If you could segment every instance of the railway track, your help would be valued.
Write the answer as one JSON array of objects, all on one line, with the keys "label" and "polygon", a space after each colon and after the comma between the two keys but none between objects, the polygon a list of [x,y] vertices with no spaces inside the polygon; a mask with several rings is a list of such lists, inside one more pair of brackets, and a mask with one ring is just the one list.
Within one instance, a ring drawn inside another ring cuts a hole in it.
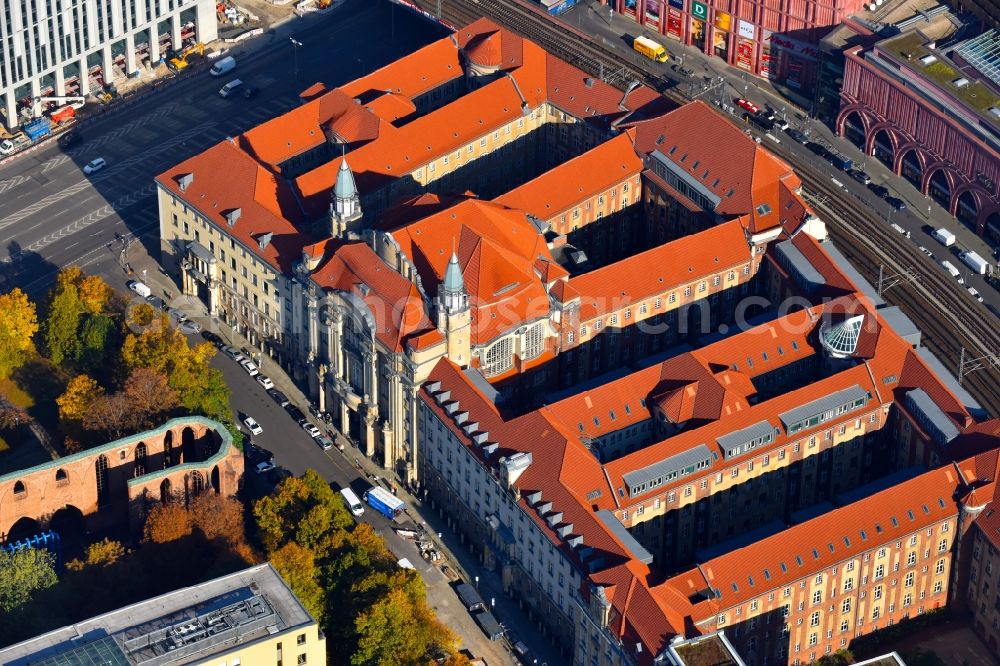
[{"label": "railway track", "polygon": [[[876,282],[881,265],[889,274],[911,274],[914,280],[893,285],[882,297],[903,310],[923,332],[923,341],[957,376],[959,356],[963,347],[970,358],[1000,354],[1000,334],[995,317],[962,290],[956,290],[953,279],[909,244],[900,243],[899,235],[861,201],[844,201],[845,192],[831,183],[828,175],[810,166],[795,165],[806,192],[811,193],[834,241],[866,278]],[[414,0],[418,7],[458,29],[485,16],[535,42],[555,55],[622,90],[635,81],[650,85],[679,105],[690,102],[677,87],[650,71],[646,63],[628,59],[603,43],[548,14],[537,5],[521,0]],[[963,385],[993,416],[1000,413],[1000,368],[988,366],[965,376]],[[795,164],[788,153],[777,145],[767,147],[790,163]]]}]

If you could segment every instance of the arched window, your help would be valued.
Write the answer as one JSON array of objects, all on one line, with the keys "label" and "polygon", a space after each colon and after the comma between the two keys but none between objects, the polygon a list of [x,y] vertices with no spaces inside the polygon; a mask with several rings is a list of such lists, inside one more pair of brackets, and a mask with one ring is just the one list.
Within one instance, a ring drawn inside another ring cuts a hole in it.
[{"label": "arched window", "polygon": [[544,348],[544,334],[545,322],[540,322],[529,328],[523,337],[522,354],[522,360],[528,360],[533,359],[540,355]]},{"label": "arched window", "polygon": [[21,481],[19,480],[14,483],[13,491],[15,495],[20,495],[26,493],[26,485]]},{"label": "arched window", "polygon": [[108,485],[108,462],[105,455],[101,455],[97,460],[95,466],[98,501],[98,506],[107,506],[110,502],[110,495]]},{"label": "arched window", "polygon": [[135,449],[134,474],[137,477],[145,474],[147,459],[147,448],[144,442],[140,442]]},{"label": "arched window", "polygon": [[160,485],[160,499],[162,503],[166,504],[170,502],[172,495],[172,491],[170,479],[164,479]]},{"label": "arched window", "polygon": [[173,431],[167,431],[164,438],[164,444],[163,467],[165,469],[169,467],[173,464]]},{"label": "arched window", "polygon": [[191,472],[189,480],[189,485],[191,496],[192,498],[202,493],[204,489],[204,479],[200,472]]},{"label": "arched window", "polygon": [[63,469],[61,468],[57,470],[55,477],[56,481],[59,482],[68,481],[68,473]]},{"label": "arched window", "polygon": [[486,376],[491,376],[499,374],[511,368],[513,363],[512,352],[512,338],[509,336],[496,341],[486,350],[483,371]]}]

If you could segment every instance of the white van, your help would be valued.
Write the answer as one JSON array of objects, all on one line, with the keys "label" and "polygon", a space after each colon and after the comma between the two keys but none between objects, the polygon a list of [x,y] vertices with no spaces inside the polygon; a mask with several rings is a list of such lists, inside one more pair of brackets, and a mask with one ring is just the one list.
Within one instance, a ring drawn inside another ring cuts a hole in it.
[{"label": "white van", "polygon": [[229,97],[232,93],[243,85],[243,82],[239,79],[234,79],[223,86],[219,91],[219,95],[224,98]]},{"label": "white van", "polygon": [[235,68],[236,64],[235,58],[231,56],[227,56],[215,63],[210,70],[210,74],[213,76],[220,76],[229,72]]},{"label": "white van", "polygon": [[128,284],[128,288],[138,295],[143,298],[147,298],[151,296],[151,289],[145,284],[139,281],[130,281]]},{"label": "white van", "polygon": [[356,494],[349,488],[342,488],[340,492],[346,504],[351,512],[354,516],[361,516],[364,512],[364,508]]},{"label": "white van", "polygon": [[960,271],[950,262],[945,260],[940,263],[952,277],[956,277],[959,284],[964,284],[964,280],[961,276]]}]

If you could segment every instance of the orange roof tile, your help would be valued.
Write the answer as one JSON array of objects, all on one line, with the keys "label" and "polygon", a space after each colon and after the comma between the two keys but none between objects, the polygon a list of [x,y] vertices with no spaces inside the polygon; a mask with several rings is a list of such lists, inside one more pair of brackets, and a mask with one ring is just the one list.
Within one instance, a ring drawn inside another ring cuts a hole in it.
[{"label": "orange roof tile", "polygon": [[[515,85],[505,77],[494,81],[461,97],[449,104],[414,120],[393,131],[388,139],[370,142],[352,151],[348,157],[361,193],[369,192],[397,178],[403,177],[442,155],[463,147],[476,138],[521,116],[521,98]],[[308,210],[317,214],[325,209],[341,161],[339,157],[298,177],[295,182]]]},{"label": "orange roof tile", "polygon": [[383,263],[365,242],[340,246],[329,260],[312,273],[312,279],[323,289],[340,291],[364,302],[370,311],[378,339],[391,350],[399,352],[408,336],[421,333],[433,328],[426,314],[423,301],[416,286]]},{"label": "orange roof tile", "polygon": [[[696,623],[709,620],[724,611],[765,595],[770,591],[828,569],[880,545],[897,541],[905,536],[957,516],[958,510],[951,498],[958,484],[958,477],[949,465],[923,474],[841,508],[834,509],[818,517],[705,562],[699,566],[712,588],[718,590],[718,597],[695,605],[693,617]],[[701,573],[696,568],[664,582],[686,596],[704,580]]]},{"label": "orange roof tile", "polygon": [[503,62],[501,41],[503,33],[499,29],[488,33],[478,34],[468,41],[462,49],[472,63],[486,67],[499,67]]},{"label": "orange roof tile", "polygon": [[391,91],[413,99],[456,78],[463,76],[463,72],[458,56],[458,52],[450,37],[445,37],[415,51],[404,58],[400,58],[369,74],[344,85],[339,89],[347,95],[356,98],[375,92]]},{"label": "orange roof tile", "polygon": [[522,210],[543,220],[549,220],[573,207],[582,201],[602,193],[618,183],[642,173],[643,163],[634,150],[629,135],[622,133],[575,158],[561,164],[530,181],[493,200],[497,203]]},{"label": "orange roof tile", "polygon": [[469,60],[478,65],[486,67],[500,67],[506,71],[523,66],[525,40],[514,32],[500,28],[497,24],[484,17],[456,31],[454,36]]},{"label": "orange roof tile", "polygon": [[632,256],[623,260],[570,279],[570,284],[583,296],[580,311],[580,322],[586,322],[606,314],[676,288],[722,272],[751,261],[752,257],[743,227],[739,220],[733,220],[694,235],[688,236]]},{"label": "orange roof tile", "polygon": [[[794,192],[801,184],[789,165],[753,140],[711,106],[699,100],[685,105],[659,118],[633,123],[637,132],[636,147],[641,153],[652,153],[655,149],[722,199],[714,211],[725,217],[748,215],[748,227],[756,233],[772,228],[786,221],[796,228],[806,207]],[[766,203],[770,213],[758,208]]]},{"label": "orange roof tile", "polygon": [[[313,242],[312,238],[297,228],[293,222],[301,220],[294,197],[283,181],[260,165],[231,141],[222,141],[203,152],[170,168],[155,178],[161,186],[184,200],[204,217],[223,231],[234,236],[252,253],[283,273],[290,274],[294,263],[300,260],[303,246]],[[179,179],[187,173],[194,177],[184,192],[180,188]],[[240,214],[234,225],[230,226],[225,214],[238,209]],[[260,247],[265,234],[271,234],[270,241]]]},{"label": "orange roof tile", "polygon": [[401,94],[391,92],[387,92],[364,104],[366,108],[380,118],[390,123],[394,123],[399,120],[407,118],[416,112],[416,107],[411,99]]}]

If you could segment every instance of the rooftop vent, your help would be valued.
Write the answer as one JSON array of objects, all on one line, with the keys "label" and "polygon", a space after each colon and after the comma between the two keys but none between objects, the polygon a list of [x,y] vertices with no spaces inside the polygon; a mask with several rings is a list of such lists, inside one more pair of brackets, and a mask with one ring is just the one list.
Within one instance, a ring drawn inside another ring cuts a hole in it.
[{"label": "rooftop vent", "polygon": [[997,119],[1000,119],[1000,108],[992,106],[986,111],[992,116]]},{"label": "rooftop vent", "polygon": [[187,173],[179,176],[178,180],[177,180],[180,191],[186,191],[189,186],[190,186],[194,179],[194,173]]},{"label": "rooftop vent", "polygon": [[592,88],[594,84],[594,79],[590,77],[586,77],[584,80],[585,86],[588,88]]},{"label": "rooftop vent", "polygon": [[963,76],[952,81],[953,85],[958,88],[962,88],[968,86],[969,80]]},{"label": "rooftop vent", "polygon": [[925,66],[929,65],[937,60],[937,56],[930,54],[920,57],[919,61]]}]

